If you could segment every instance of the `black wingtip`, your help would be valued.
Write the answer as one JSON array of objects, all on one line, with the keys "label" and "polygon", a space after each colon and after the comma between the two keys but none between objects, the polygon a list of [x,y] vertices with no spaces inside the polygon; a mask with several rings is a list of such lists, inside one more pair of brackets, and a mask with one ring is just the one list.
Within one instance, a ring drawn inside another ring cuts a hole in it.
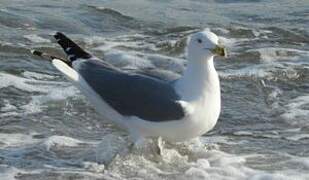
[{"label": "black wingtip", "polygon": [[64,34],[60,32],[56,32],[54,35],[54,37],[57,41],[58,40],[62,39],[67,38]]},{"label": "black wingtip", "polygon": [[69,60],[72,61],[73,61],[79,58],[86,59],[88,59],[92,57],[90,54],[85,51],[74,42],[62,33],[60,32],[56,32],[54,35],[54,37],[57,41],[58,43],[63,49],[68,56]]},{"label": "black wingtip", "polygon": [[35,50],[30,50],[30,52],[34,55],[38,56],[42,56],[43,52]]},{"label": "black wingtip", "polygon": [[44,59],[51,61],[55,59],[58,59],[66,63],[70,66],[71,66],[71,61],[69,61],[65,59],[52,55],[51,55],[47,53],[36,50],[30,50],[31,53],[36,56],[42,57]]}]

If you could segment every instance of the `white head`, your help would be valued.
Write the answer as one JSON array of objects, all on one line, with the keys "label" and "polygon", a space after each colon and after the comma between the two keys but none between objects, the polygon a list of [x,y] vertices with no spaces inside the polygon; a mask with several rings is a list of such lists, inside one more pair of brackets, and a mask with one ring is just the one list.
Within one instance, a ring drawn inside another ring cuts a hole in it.
[{"label": "white head", "polygon": [[217,35],[207,30],[204,31],[200,32],[194,34],[189,38],[187,48],[187,52],[189,59],[194,60],[192,59],[201,60],[206,60],[210,57],[218,55],[219,56],[224,56],[226,55],[224,47],[220,46],[218,42],[219,39]]}]

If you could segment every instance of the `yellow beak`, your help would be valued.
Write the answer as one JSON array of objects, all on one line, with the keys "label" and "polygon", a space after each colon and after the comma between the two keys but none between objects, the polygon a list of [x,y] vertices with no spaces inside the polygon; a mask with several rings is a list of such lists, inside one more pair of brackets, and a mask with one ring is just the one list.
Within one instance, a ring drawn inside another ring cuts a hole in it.
[{"label": "yellow beak", "polygon": [[227,56],[226,49],[223,47],[217,45],[214,49],[211,50],[211,52],[219,56],[227,57],[225,56]]}]

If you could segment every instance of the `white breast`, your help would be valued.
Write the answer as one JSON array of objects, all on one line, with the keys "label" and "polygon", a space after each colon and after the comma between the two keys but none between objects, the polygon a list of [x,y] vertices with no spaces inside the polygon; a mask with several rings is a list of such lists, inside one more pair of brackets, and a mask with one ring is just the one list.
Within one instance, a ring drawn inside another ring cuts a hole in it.
[{"label": "white breast", "polygon": [[156,122],[144,121],[135,117],[130,120],[131,132],[138,133],[140,134],[136,136],[148,137],[153,136],[157,137],[160,136],[171,141],[183,141],[200,136],[206,133],[214,127],[218,119],[221,108],[220,85],[218,75],[211,61],[208,63],[203,66],[195,66],[193,72],[189,69],[188,73],[184,75],[182,79],[178,80],[175,85],[175,89],[182,99],[179,102],[185,110],[186,116],[182,120],[178,120],[163,122]]},{"label": "white breast", "polygon": [[220,84],[218,75],[214,67],[213,60],[212,56],[205,63],[195,64],[189,65],[187,72],[182,79],[177,82],[175,87],[179,94],[181,95],[183,103],[183,107],[187,110],[188,114],[187,118],[185,119],[190,124],[186,124],[188,129],[186,131],[188,136],[194,137],[199,136],[204,134],[210,130],[214,127],[218,119],[220,113],[221,107],[221,101]]},{"label": "white breast", "polygon": [[189,102],[187,102],[185,108],[189,109],[187,119],[187,121],[191,123],[190,125],[191,129],[187,131],[190,135],[187,136],[192,136],[194,137],[199,136],[204,134],[213,128],[218,120],[221,109],[221,97],[219,79],[217,74],[216,71],[214,75],[213,73],[213,78],[211,79],[211,83],[207,83],[207,87],[201,88],[203,89],[203,93],[197,98],[193,101]]}]

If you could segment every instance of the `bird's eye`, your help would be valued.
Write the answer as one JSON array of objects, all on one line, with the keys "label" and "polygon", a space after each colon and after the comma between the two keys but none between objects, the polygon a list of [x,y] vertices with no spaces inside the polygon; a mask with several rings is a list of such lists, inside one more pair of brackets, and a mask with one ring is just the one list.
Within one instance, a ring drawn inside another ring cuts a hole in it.
[{"label": "bird's eye", "polygon": [[199,43],[202,43],[202,40],[201,39],[197,39],[198,44]]}]

